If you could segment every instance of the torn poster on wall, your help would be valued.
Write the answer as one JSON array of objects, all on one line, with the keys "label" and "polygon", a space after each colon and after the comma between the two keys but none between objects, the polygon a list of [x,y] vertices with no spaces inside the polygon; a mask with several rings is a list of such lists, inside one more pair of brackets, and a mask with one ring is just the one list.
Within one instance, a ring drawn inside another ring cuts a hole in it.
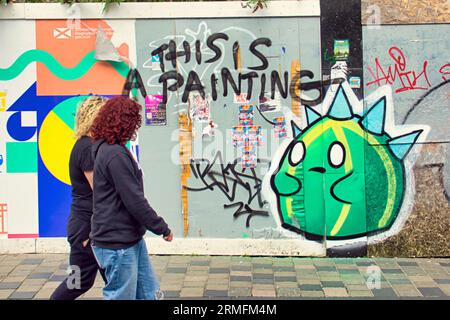
[{"label": "torn poster on wall", "polygon": [[208,137],[214,137],[215,135],[215,129],[218,128],[218,125],[214,122],[211,120],[210,120],[207,126],[204,127],[202,131],[202,136],[203,138]]},{"label": "torn poster on wall", "polygon": [[189,96],[189,104],[190,116],[193,120],[201,122],[210,123],[210,108],[211,98],[208,94],[204,99],[200,94],[196,92],[191,92]]},{"label": "torn poster on wall", "polygon": [[167,123],[166,110],[166,106],[163,102],[163,95],[147,95],[145,99],[145,126],[157,126],[166,125]]}]

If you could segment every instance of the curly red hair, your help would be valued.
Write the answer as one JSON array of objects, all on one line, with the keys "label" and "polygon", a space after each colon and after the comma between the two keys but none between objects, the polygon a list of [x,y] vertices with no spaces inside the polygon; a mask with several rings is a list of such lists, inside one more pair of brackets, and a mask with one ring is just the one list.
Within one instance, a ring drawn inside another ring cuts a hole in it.
[{"label": "curly red hair", "polygon": [[140,112],[142,108],[137,102],[127,97],[120,96],[109,99],[101,109],[93,123],[91,130],[92,137],[95,139],[104,139],[109,144],[117,143],[124,146],[129,140],[134,139],[142,121]]}]

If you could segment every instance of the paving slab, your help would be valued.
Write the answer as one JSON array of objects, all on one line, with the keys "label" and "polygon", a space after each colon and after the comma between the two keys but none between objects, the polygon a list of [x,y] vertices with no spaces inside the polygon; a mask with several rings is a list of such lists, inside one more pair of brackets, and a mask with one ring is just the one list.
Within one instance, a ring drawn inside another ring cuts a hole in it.
[{"label": "paving slab", "polygon": [[[167,299],[215,299],[248,298],[312,299],[323,298],[389,299],[410,298],[433,299],[437,298],[450,299],[450,259],[358,258],[249,257],[212,256],[151,256],[151,260],[158,279]],[[40,254],[0,255],[0,299],[47,299],[59,284],[66,278],[68,255]],[[81,299],[101,299],[104,283],[99,275],[93,286]],[[373,266],[380,267],[379,288],[370,288],[366,285],[371,283],[370,278],[373,273]]]}]

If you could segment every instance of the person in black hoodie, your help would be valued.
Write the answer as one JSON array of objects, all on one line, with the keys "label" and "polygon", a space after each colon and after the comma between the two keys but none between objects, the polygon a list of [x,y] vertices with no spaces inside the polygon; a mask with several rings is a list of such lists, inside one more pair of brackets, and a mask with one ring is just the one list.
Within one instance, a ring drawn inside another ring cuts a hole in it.
[{"label": "person in black hoodie", "polygon": [[[93,183],[93,172],[94,162],[92,156],[92,143],[90,135],[91,126],[99,111],[106,101],[106,99],[97,96],[93,96],[86,99],[78,108],[75,117],[75,139],[77,140],[71,152],[69,163],[69,171],[72,189],[72,200],[70,214],[67,227],[68,241],[70,245],[70,250],[69,261],[71,270],[71,274],[58,286],[51,296],[49,300],[73,300],[89,290],[93,285],[99,268],[91,248],[88,244],[89,240],[89,235],[91,227],[90,222],[93,209],[92,187]],[[104,276],[101,269],[100,273]]]},{"label": "person in black hoodie", "polygon": [[92,248],[99,264],[105,271],[107,282],[103,290],[103,298],[109,300],[128,300],[143,299],[147,300],[160,299],[161,293],[158,282],[151,265],[145,242],[143,237],[147,230],[162,236],[167,241],[172,241],[173,235],[163,218],[159,217],[150,205],[144,195],[142,171],[131,153],[125,146],[128,140],[135,140],[137,131],[141,124],[141,107],[137,102],[125,97],[117,97],[109,99],[97,116],[92,128],[92,135],[95,140],[92,150],[94,161],[93,215],[91,221],[91,231],[90,236]]}]

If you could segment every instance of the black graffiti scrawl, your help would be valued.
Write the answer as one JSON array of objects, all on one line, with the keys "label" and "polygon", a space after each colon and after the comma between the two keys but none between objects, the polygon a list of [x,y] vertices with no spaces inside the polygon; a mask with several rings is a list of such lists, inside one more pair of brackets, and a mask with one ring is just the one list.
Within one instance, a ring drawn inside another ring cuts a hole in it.
[{"label": "black graffiti scrawl", "polygon": [[[311,70],[303,69],[296,74],[290,75],[289,71],[269,70],[269,59],[260,51],[263,47],[268,48],[272,46],[272,40],[265,37],[255,39],[248,45],[248,50],[260,63],[255,65],[246,66],[247,72],[238,72],[237,76],[234,75],[239,68],[237,51],[244,48],[235,40],[230,53],[234,60],[230,67],[224,67],[220,69],[220,76],[213,73],[209,74],[209,79],[205,80],[195,71],[191,70],[186,77],[176,70],[178,64],[186,64],[194,60],[199,65],[216,63],[223,55],[222,49],[218,46],[218,42],[228,42],[233,41],[225,32],[214,33],[207,38],[206,45],[215,55],[205,61],[202,52],[202,43],[197,39],[192,49],[188,41],[183,41],[181,50],[177,49],[177,43],[173,40],[162,44],[151,52],[151,56],[157,56],[162,74],[159,77],[158,82],[162,85],[163,103],[167,102],[169,92],[182,91],[182,102],[186,103],[189,97],[189,93],[195,91],[199,92],[203,99],[206,95],[206,81],[208,81],[211,89],[210,93],[213,101],[218,100],[218,88],[222,88],[223,96],[226,97],[231,93],[238,95],[245,92],[249,101],[252,97],[264,98],[265,92],[269,91],[272,100],[275,96],[275,92],[279,92],[282,98],[287,99],[290,95],[292,99],[308,105],[316,105],[321,102],[322,94],[321,88],[324,84],[320,81],[307,81],[314,78],[314,74]],[[304,92],[313,91],[311,95],[317,97],[312,99],[297,95],[298,88]],[[258,81],[260,90],[255,92],[254,88]],[[172,70],[166,70],[166,64],[169,64]],[[329,84],[333,81],[328,79],[325,84]],[[244,83],[247,90],[243,92]]]},{"label": "black graffiti scrawl", "polygon": [[[224,165],[221,154],[219,151],[212,161],[204,159],[191,160],[191,171],[196,179],[200,180],[204,187],[196,188],[187,186],[187,190],[195,192],[210,190],[210,191],[219,190],[224,196],[229,201],[222,206],[226,209],[232,209],[234,219],[243,216],[247,216],[246,221],[246,228],[250,227],[251,218],[257,216],[268,217],[269,213],[264,207],[266,203],[262,198],[261,191],[262,179],[258,177],[255,168],[242,168],[240,165],[240,159],[236,159],[231,163]],[[247,198],[246,201],[236,201],[238,193],[240,195],[245,194]],[[259,159],[258,164],[267,164],[269,161]]]}]

